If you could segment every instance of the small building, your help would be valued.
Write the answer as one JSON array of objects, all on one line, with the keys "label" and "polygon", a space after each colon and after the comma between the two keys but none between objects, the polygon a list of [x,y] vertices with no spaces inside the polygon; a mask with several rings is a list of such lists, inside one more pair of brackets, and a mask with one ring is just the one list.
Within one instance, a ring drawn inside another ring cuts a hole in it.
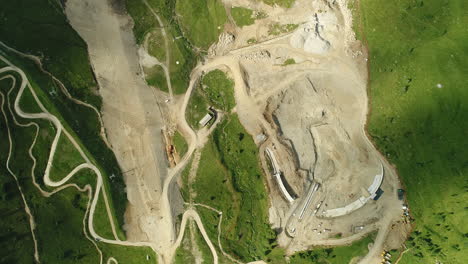
[{"label": "small building", "polygon": [[207,113],[199,122],[200,125],[204,127],[205,126],[207,125],[209,121],[212,121],[210,120],[214,117],[209,113]]}]

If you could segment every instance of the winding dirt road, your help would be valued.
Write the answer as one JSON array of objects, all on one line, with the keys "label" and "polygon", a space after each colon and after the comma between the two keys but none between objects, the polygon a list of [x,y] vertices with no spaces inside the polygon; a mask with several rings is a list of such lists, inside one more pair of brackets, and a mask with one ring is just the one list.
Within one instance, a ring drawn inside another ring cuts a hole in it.
[{"label": "winding dirt road", "polygon": [[[94,216],[96,207],[100,192],[104,192],[103,196],[107,196],[103,187],[102,177],[101,173],[94,164],[92,164],[87,156],[76,141],[63,126],[56,116],[50,114],[38,98],[34,90],[31,86],[24,72],[12,64],[7,59],[0,55],[0,59],[4,62],[9,65],[0,69],[0,74],[7,74],[5,78],[16,78],[8,72],[17,73],[21,78],[19,90],[14,102],[14,109],[17,115],[26,119],[42,119],[50,121],[54,125],[56,132],[52,144],[43,178],[46,185],[52,187],[60,187],[50,194],[39,188],[40,192],[47,197],[65,188],[72,186],[81,191],[89,191],[90,198],[88,202],[87,211],[87,215],[89,210],[88,224],[89,232],[94,240],[98,240],[107,243],[125,246],[152,246],[151,244],[140,242],[131,242],[118,240],[115,229],[112,216],[108,215],[112,230],[116,240],[106,239],[97,234],[94,228]],[[86,162],[81,164],[76,167],[63,178],[57,182],[50,179],[50,173],[57,147],[58,141],[63,132],[78,151]],[[96,174],[97,178],[96,188],[94,194],[89,184],[83,189],[79,188],[76,184],[66,184],[74,175],[82,169],[90,169]],[[37,104],[42,111],[41,113],[27,113],[22,110],[19,105],[20,99],[26,87],[31,92]],[[34,221],[26,202],[25,209],[30,217],[31,231],[34,238]],[[11,154],[11,140],[10,131],[8,130],[10,141],[10,151],[8,155],[7,163],[8,165]],[[36,139],[36,137],[29,150],[29,154],[33,157],[32,152]],[[39,262],[39,255],[36,245],[35,255],[36,261]],[[4,97],[2,93],[2,112],[5,117],[3,109]],[[109,206],[108,201],[104,200],[107,208]],[[14,81],[11,90],[15,87],[16,83]],[[35,159],[34,160],[33,172],[35,167]],[[34,122],[34,126],[39,126]],[[101,257],[102,264],[102,254],[100,251]],[[21,191],[23,199],[24,194]],[[37,183],[34,184],[38,187]]]}]

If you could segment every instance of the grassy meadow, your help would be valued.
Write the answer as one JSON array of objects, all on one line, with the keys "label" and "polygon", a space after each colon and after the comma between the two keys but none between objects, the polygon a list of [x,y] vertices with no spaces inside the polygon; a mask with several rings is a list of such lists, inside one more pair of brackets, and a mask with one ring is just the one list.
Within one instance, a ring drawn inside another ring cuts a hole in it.
[{"label": "grassy meadow", "polygon": [[[195,181],[192,185],[194,194],[193,201],[211,206],[223,212],[221,241],[225,251],[244,261],[250,261],[262,258],[270,252],[275,238],[275,234],[268,224],[268,198],[265,188],[264,181],[258,158],[258,150],[251,137],[243,128],[236,115],[230,115],[219,124],[201,154],[201,158]],[[219,216],[215,212],[205,209],[200,209],[200,214],[209,235],[213,242],[217,240]]]},{"label": "grassy meadow", "polygon": [[404,255],[400,263],[404,264],[423,263],[466,263],[468,239],[468,228],[465,224],[468,214],[466,203],[468,196],[468,142],[465,137],[468,126],[468,36],[466,28],[468,21],[468,2],[461,0],[401,0],[395,1],[371,0],[363,0],[353,6],[357,15],[355,23],[361,39],[368,45],[369,55],[371,111],[368,130],[381,152],[396,166],[407,193],[407,198],[414,221],[414,229],[405,246],[412,249]]},{"label": "grassy meadow", "polygon": [[200,0],[196,1],[186,0],[177,0],[175,5],[178,18],[178,20],[184,33],[194,46],[203,50],[208,50],[209,46],[218,40],[218,36],[224,29],[224,25],[227,21],[227,18],[225,8],[221,0]]},{"label": "grassy meadow", "polygon": [[72,96],[89,103],[100,109],[101,103],[101,97],[96,93],[97,85],[91,68],[87,51],[87,46],[77,33],[68,23],[60,1],[8,0],[3,0],[0,12],[0,31],[1,41],[10,46],[22,52],[38,56],[42,59],[42,62],[45,69],[53,74],[65,84]]},{"label": "grassy meadow", "polygon": [[245,7],[237,6],[236,7],[232,7],[230,11],[231,15],[234,20],[235,24],[239,27],[242,27],[254,24],[256,19],[262,19],[267,17],[268,15],[264,12],[257,12],[251,9]]},{"label": "grassy meadow", "polygon": [[[158,22],[149,8],[144,4],[143,0],[125,0],[126,7],[129,14],[132,18],[134,22],[134,26],[133,31],[138,45],[143,45],[146,37],[148,36],[148,53],[156,58],[161,62],[165,63],[168,56],[170,65],[166,65],[169,70],[173,92],[177,94],[185,93],[190,79],[190,73],[196,63],[199,54],[193,50],[192,44],[183,31],[177,19],[176,8],[176,1],[148,0],[148,3],[161,19],[164,25],[168,40],[169,48],[166,49],[164,40]],[[166,80],[163,70],[160,66],[155,66],[150,69],[145,69],[147,83],[163,91],[168,91]]]},{"label": "grassy meadow", "polygon": [[188,145],[184,137],[177,131],[176,131],[173,136],[172,141],[173,139],[173,143],[178,153],[181,158],[184,156],[188,149]]},{"label": "grassy meadow", "polygon": [[200,83],[195,87],[186,110],[186,117],[189,124],[195,129],[199,128],[198,122],[209,112],[207,107],[212,106],[225,112],[230,112],[235,105],[234,88],[234,81],[226,75],[223,71],[216,69],[202,76]]}]

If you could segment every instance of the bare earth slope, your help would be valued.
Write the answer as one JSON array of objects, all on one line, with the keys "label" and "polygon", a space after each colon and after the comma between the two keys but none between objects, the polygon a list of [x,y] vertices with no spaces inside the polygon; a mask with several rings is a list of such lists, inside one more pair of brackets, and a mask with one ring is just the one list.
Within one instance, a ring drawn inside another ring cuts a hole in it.
[{"label": "bare earth slope", "polygon": [[109,141],[115,153],[125,175],[129,205],[127,210],[126,227],[129,240],[134,241],[168,241],[172,239],[172,227],[156,228],[161,225],[160,196],[162,181],[166,175],[166,159],[164,155],[161,137],[161,131],[163,124],[161,115],[154,92],[139,75],[140,69],[136,46],[132,31],[132,23],[127,15],[121,14],[105,0],[91,1],[69,0],[66,6],[66,13],[72,25],[87,42],[93,67],[97,77],[103,99],[102,115]]}]

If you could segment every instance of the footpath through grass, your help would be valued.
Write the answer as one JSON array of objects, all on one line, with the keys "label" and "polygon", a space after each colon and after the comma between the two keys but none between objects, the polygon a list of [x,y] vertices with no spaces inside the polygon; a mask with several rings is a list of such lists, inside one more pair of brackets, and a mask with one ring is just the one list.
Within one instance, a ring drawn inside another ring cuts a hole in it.
[{"label": "footpath through grass", "polygon": [[356,21],[368,44],[370,55],[370,93],[372,108],[369,123],[369,132],[380,150],[397,168],[407,192],[407,197],[414,220],[414,231],[407,242],[407,247],[412,249],[404,255],[401,263],[466,263],[467,256],[468,228],[466,221],[468,214],[466,203],[468,196],[468,142],[466,138],[468,127],[468,35],[466,29],[468,22],[468,2],[463,0],[419,0],[415,1],[405,0],[392,1],[376,0],[361,0],[359,13],[361,18]]}]

